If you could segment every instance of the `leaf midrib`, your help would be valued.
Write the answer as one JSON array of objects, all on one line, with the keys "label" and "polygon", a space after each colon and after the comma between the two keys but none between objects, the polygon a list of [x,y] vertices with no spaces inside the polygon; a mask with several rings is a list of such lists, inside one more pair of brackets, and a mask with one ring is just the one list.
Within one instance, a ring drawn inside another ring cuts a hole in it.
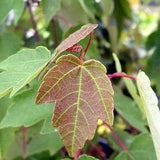
[{"label": "leaf midrib", "polygon": [[73,136],[71,148],[71,152],[73,156],[74,154],[74,150],[73,152],[75,140],[76,131],[78,120],[78,115],[80,108],[80,98],[81,94],[82,82],[82,68],[80,68],[79,83],[78,82],[79,85],[78,90],[77,101],[76,114],[75,112],[76,116],[75,114],[75,120],[73,121],[75,121],[74,125]]}]

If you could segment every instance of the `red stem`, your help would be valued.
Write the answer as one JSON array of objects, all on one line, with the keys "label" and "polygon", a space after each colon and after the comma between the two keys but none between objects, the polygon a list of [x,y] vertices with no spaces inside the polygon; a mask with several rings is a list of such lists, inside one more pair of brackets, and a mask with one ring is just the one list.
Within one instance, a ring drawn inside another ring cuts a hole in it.
[{"label": "red stem", "polygon": [[35,42],[39,42],[40,40],[40,39],[37,28],[35,20],[33,14],[30,2],[28,1],[30,0],[26,1],[26,4],[28,8],[29,12],[32,25],[35,32],[34,36],[35,40]]},{"label": "red stem", "polygon": [[26,139],[25,135],[26,131],[26,127],[24,126],[23,125],[21,129],[22,131],[22,149],[23,153],[22,154],[24,159],[25,159],[26,153],[26,144],[25,137]]},{"label": "red stem", "polygon": [[90,37],[88,43],[84,52],[81,52],[80,56],[79,57],[80,60],[83,64],[83,58],[87,52],[89,48],[92,41],[92,37],[93,33],[92,31],[90,34]]},{"label": "red stem", "polygon": [[65,18],[59,15],[55,15],[54,17],[60,19],[65,22],[68,26],[68,27],[72,27],[73,26],[72,23]]},{"label": "red stem", "polygon": [[78,150],[78,151],[74,157],[74,160],[77,160],[80,155],[81,155],[81,150]]},{"label": "red stem", "polygon": [[132,79],[136,81],[136,77],[135,77],[131,75],[124,74],[119,72],[111,74],[107,74],[107,76],[111,79],[117,77],[124,77]]},{"label": "red stem", "polygon": [[57,37],[56,26],[55,19],[53,18],[51,22],[52,22],[53,33],[54,45],[55,49],[58,45]]},{"label": "red stem", "polygon": [[89,48],[92,41],[92,38],[93,32],[91,32],[90,35],[89,41],[85,50],[83,54],[84,57],[87,52]]},{"label": "red stem", "polygon": [[87,140],[87,141],[97,152],[103,159],[104,160],[108,160],[108,159],[103,151],[99,148],[91,141]]},{"label": "red stem", "polygon": [[108,123],[104,122],[103,122],[109,129],[111,132],[111,133],[119,144],[124,151],[128,152],[128,150],[125,146],[121,140],[118,136],[110,126]]}]

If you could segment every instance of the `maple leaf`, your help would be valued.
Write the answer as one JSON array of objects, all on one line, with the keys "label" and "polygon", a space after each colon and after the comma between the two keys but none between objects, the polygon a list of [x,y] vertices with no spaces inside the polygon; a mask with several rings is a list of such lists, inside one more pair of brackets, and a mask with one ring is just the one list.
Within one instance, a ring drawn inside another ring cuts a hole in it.
[{"label": "maple leaf", "polygon": [[58,58],[55,66],[47,73],[37,95],[36,100],[36,104],[51,102],[55,101],[55,107],[52,122],[53,126],[58,127],[59,129],[60,136],[63,141],[66,148],[70,156],[73,157],[79,149],[83,147],[87,139],[91,140],[93,138],[97,125],[97,120],[101,119],[108,122],[111,126],[113,122],[113,90],[110,81],[106,75],[106,69],[99,61],[93,60],[89,60],[82,63],[76,56],[69,54]]},{"label": "maple leaf", "polygon": [[85,25],[84,25],[78,30],[71,34],[64,40],[59,44],[55,50],[56,54],[53,58],[51,62],[53,62],[60,54],[62,52],[70,48],[76,44],[83,39],[95,29],[98,25],[99,24],[87,24]]}]

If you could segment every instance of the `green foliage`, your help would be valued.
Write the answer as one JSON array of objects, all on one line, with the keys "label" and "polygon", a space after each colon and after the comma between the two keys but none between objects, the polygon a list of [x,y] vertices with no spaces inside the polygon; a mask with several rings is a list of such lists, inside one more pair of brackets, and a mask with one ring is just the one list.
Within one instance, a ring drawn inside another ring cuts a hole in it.
[{"label": "green foliage", "polygon": [[2,32],[0,35],[0,48],[1,48],[0,52],[1,56],[0,57],[0,61],[1,61],[7,58],[11,55],[15,53],[20,50],[20,39],[12,32],[8,32],[8,31],[6,32]]},{"label": "green foliage", "polygon": [[[158,0],[154,0],[155,5],[148,5],[151,0],[143,1],[135,0],[42,0],[0,0],[0,116],[0,160],[43,160],[58,159],[71,160],[70,155],[78,160],[95,160],[99,159],[120,160],[152,160],[159,159],[159,145],[160,141],[159,114],[158,102],[160,95],[160,78],[159,74],[160,62],[159,52],[160,48],[160,29],[158,4]],[[35,102],[36,94],[47,95],[47,100],[42,101],[46,103],[55,101],[54,103],[37,105]],[[42,89],[44,84],[48,86],[50,93]],[[112,85],[114,89],[114,117],[113,114],[113,94]],[[118,75],[124,78],[116,78],[112,75]],[[145,72],[138,72],[141,68]],[[113,77],[110,82],[108,77]],[[112,127],[108,126],[109,120]],[[90,41],[92,36],[92,42],[89,46]],[[65,95],[68,95],[63,99],[61,98]],[[40,79],[44,77],[44,82]],[[106,69],[109,75],[106,75]],[[117,71],[117,74],[111,74]],[[90,141],[93,137],[93,143]],[[149,76],[149,80],[145,73]]]},{"label": "green foliage", "polygon": [[147,40],[146,45],[147,49],[154,49],[153,53],[149,57],[149,59],[147,65],[147,72],[152,78],[152,79],[156,86],[159,93],[160,93],[160,85],[159,80],[160,82],[160,76],[156,76],[159,74],[160,62],[160,58],[159,54],[160,44],[159,45],[160,37],[160,24],[159,24],[156,31],[150,34]]},{"label": "green foliage", "polygon": [[60,8],[60,6],[61,0],[42,0],[42,8],[44,15],[45,20],[47,24],[48,24],[56,13]]},{"label": "green foliage", "polygon": [[10,128],[8,128],[1,130],[0,128],[0,157],[4,158],[6,155],[11,144],[14,139],[14,129]]},{"label": "green foliage", "polygon": [[[50,133],[51,134],[42,135],[39,133],[41,129],[42,125],[42,123],[39,123],[31,127],[27,128],[26,135],[26,145],[27,151],[26,156],[28,157],[35,154],[40,153],[40,152],[49,150],[50,151],[50,155],[52,155],[59,150],[62,146],[63,145],[60,139],[59,140],[58,132]],[[22,136],[21,131],[17,131],[16,134],[16,136],[14,140],[10,146],[10,148],[7,155],[8,159],[12,159],[22,155],[22,145],[21,140],[22,142]],[[47,145],[44,145],[45,144]]]},{"label": "green foliage", "polygon": [[0,3],[0,24],[2,24],[6,17],[7,17],[8,13],[11,9],[13,5],[14,1],[15,0],[1,0]]},{"label": "green foliage", "polygon": [[29,88],[24,90],[13,98],[12,99],[12,103],[9,108],[5,116],[2,120],[0,126],[0,128],[13,127],[19,127],[23,125],[27,127],[31,126],[31,125],[35,124],[40,121],[45,119],[48,117],[48,113],[52,112],[53,108],[53,104],[46,104],[38,106],[35,103],[35,98],[38,88],[38,87],[35,81],[34,83],[29,84]]},{"label": "green foliage", "polygon": [[14,20],[15,24],[17,24],[22,14],[24,8],[24,4],[23,0],[14,0],[13,6],[14,16]]},{"label": "green foliage", "polygon": [[118,36],[120,36],[122,31],[124,27],[124,22],[125,18],[128,18],[130,21],[132,18],[131,10],[128,0],[114,0],[115,3],[113,4],[115,4],[114,13],[117,23],[118,31]]},{"label": "green foliage", "polygon": [[[120,130],[121,129],[115,129],[115,131],[117,134],[121,139],[125,146],[128,148],[133,141],[134,141],[135,137],[129,134],[128,132]],[[121,152],[119,151],[123,151],[119,144],[118,143],[115,139],[113,135],[111,133],[107,135],[107,139],[108,141],[115,150]]]},{"label": "green foliage", "polygon": [[151,160],[156,159],[155,151],[154,148],[152,140],[150,135],[148,134],[142,134],[138,135],[130,145],[129,148],[129,153],[131,154],[128,154],[125,152],[124,151],[119,154],[115,159],[116,160],[124,160],[131,159],[135,160],[139,159],[146,160]]},{"label": "green foliage", "polygon": [[121,93],[115,93],[114,100],[115,107],[117,110],[129,123],[130,124],[134,127],[143,132],[147,132],[147,130],[145,126],[146,126],[146,122],[143,118],[141,113],[139,109],[135,104],[135,102],[131,99],[125,96]]},{"label": "green foliage", "polygon": [[50,59],[50,53],[46,48],[42,47],[38,47],[35,49],[24,49],[20,51],[16,54],[1,62],[0,65],[0,69],[4,70],[4,71],[0,73],[0,85],[2,86],[0,89],[0,97],[2,97],[8,93],[11,92],[11,97],[19,90],[23,87],[38,75],[46,65]]}]

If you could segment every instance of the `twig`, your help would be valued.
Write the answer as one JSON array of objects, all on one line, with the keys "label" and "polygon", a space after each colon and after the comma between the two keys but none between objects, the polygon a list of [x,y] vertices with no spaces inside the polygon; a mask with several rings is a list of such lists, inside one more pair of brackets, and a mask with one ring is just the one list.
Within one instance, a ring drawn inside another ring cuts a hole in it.
[{"label": "twig", "polygon": [[124,77],[132,79],[136,81],[136,77],[135,77],[131,75],[124,74],[119,72],[118,72],[111,74],[107,74],[107,76],[111,79],[117,77]]},{"label": "twig", "polygon": [[28,10],[29,10],[30,18],[33,28],[35,32],[34,34],[35,40],[35,42],[39,42],[40,40],[40,39],[37,28],[35,20],[33,14],[30,2],[28,1],[30,0],[27,0],[26,3]]},{"label": "twig", "polygon": [[80,155],[81,155],[81,150],[78,150],[78,151],[74,157],[74,160],[77,160]]},{"label": "twig", "polygon": [[55,19],[53,18],[51,22],[52,22],[53,35],[54,45],[55,49],[58,45],[57,37],[56,26]]},{"label": "twig", "polygon": [[72,23],[65,18],[59,15],[55,15],[54,17],[60,19],[65,22],[68,26],[68,27],[72,27],[73,26]]},{"label": "twig", "polygon": [[127,149],[121,140],[118,136],[110,126],[107,122],[103,122],[109,129],[116,140],[124,151],[129,151]]},{"label": "twig", "polygon": [[24,126],[21,127],[22,133],[22,151],[23,159],[25,159],[26,153],[26,144],[25,137],[26,139],[25,135],[26,131],[26,127]]},{"label": "twig", "polygon": [[87,140],[87,141],[97,152],[103,159],[104,160],[108,160],[108,159],[103,151],[98,147],[91,141]]},{"label": "twig", "polygon": [[131,160],[135,160],[133,156],[132,157],[131,153],[129,153],[128,149],[127,149],[119,137],[114,131],[111,127],[107,122],[103,122],[109,129],[111,132],[111,133],[114,137],[121,147],[128,155],[131,159]]}]

